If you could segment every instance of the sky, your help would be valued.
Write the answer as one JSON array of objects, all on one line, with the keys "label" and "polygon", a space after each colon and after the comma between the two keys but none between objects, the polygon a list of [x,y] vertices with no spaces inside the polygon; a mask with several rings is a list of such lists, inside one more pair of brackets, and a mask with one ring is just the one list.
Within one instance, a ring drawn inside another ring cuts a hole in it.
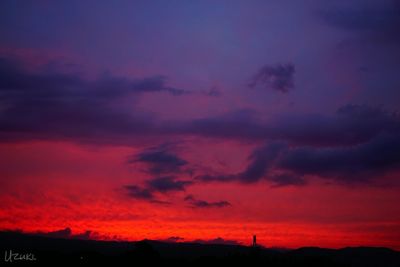
[{"label": "sky", "polygon": [[55,236],[107,240],[132,240],[153,239],[174,242],[206,242],[250,245],[253,234],[263,246],[293,248],[305,246],[337,247],[354,246],[384,246],[400,250],[400,102],[400,5],[395,1],[382,0],[230,1],[122,1],[6,1],[0,1],[0,229],[39,233]]}]

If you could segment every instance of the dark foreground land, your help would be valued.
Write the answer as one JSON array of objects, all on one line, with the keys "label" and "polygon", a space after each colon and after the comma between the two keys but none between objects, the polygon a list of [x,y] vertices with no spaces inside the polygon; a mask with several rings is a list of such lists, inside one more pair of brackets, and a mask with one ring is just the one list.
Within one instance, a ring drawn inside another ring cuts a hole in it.
[{"label": "dark foreground land", "polygon": [[[400,267],[400,252],[385,248],[363,247],[336,249],[326,249],[314,247],[308,247],[292,250],[278,250],[259,247],[255,248],[243,246],[188,243],[170,243],[146,240],[137,242],[119,242],[52,238],[43,236],[31,235],[12,232],[0,232],[0,249],[1,253],[0,266],[6,265],[13,266],[23,265],[50,266],[61,266],[102,265],[127,266],[160,266],[165,264],[179,266],[230,266],[305,266],[309,267],[318,266],[351,266],[370,267],[374,266],[381,267]],[[10,253],[14,254],[10,262]]]}]

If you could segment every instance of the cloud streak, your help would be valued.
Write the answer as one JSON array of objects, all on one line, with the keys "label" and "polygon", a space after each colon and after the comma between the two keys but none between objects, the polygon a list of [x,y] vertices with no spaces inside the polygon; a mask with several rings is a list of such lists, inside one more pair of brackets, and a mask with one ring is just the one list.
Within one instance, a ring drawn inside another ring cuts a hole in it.
[{"label": "cloud streak", "polygon": [[189,195],[185,197],[184,200],[189,203],[190,206],[194,208],[222,208],[231,206],[231,204],[227,201],[222,201],[210,202],[203,200],[196,199],[193,195]]}]

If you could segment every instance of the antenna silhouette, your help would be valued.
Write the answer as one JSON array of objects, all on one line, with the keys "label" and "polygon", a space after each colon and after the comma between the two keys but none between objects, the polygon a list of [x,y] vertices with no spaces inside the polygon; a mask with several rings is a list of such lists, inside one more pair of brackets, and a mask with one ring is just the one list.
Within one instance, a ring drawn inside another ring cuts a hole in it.
[{"label": "antenna silhouette", "polygon": [[253,235],[253,238],[252,247],[256,247],[257,246],[256,239],[256,235]]}]

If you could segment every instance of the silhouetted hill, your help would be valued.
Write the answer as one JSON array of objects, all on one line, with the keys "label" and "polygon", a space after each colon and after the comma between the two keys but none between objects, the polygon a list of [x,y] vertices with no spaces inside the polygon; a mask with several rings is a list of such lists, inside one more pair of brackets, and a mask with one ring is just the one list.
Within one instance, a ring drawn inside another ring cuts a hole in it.
[{"label": "silhouetted hill", "polygon": [[12,232],[0,232],[0,248],[2,252],[1,264],[5,263],[5,253],[10,251],[24,255],[33,254],[37,261],[15,261],[9,265],[22,264],[26,265],[61,264],[86,265],[91,264],[118,264],[118,266],[130,266],[146,264],[168,263],[177,265],[186,264],[201,266],[208,264],[240,264],[244,266],[256,265],[261,266],[327,266],[370,267],[375,266],[400,267],[400,252],[385,248],[358,247],[354,248],[332,249],[326,249],[314,247],[307,247],[294,250],[282,250],[263,248],[255,248],[238,245],[183,243],[171,243],[148,240],[136,242],[98,241],[90,240],[65,239]]}]

